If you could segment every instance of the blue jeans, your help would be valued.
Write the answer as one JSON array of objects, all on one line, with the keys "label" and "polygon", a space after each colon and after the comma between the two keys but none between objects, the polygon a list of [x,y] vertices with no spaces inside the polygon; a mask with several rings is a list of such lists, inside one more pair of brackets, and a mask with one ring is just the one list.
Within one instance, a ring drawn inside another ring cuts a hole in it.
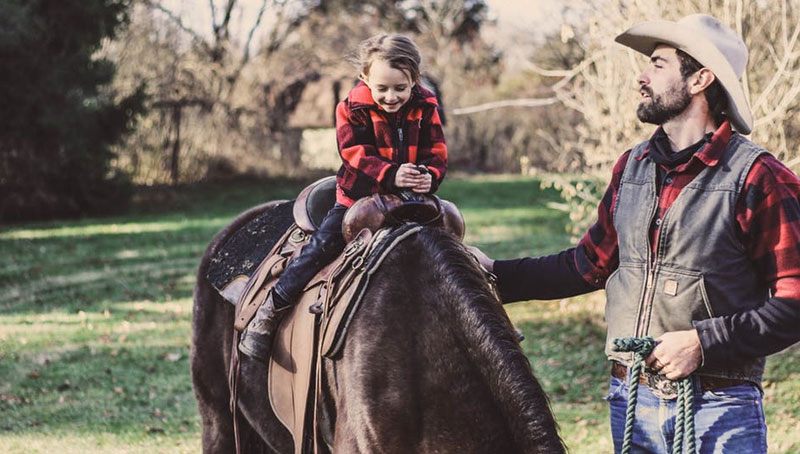
[{"label": "blue jeans", "polygon": [[[763,411],[761,390],[754,384],[745,384],[711,391],[703,391],[694,385],[694,401],[696,444],[698,453],[740,453],[755,454],[767,452],[767,430]],[[666,400],[656,397],[647,386],[640,384],[638,388],[638,398],[632,443],[632,453],[671,453],[676,411],[675,400]],[[627,383],[611,376],[609,393],[606,399],[609,403],[611,428],[615,452],[619,453],[622,447],[628,391]]]}]

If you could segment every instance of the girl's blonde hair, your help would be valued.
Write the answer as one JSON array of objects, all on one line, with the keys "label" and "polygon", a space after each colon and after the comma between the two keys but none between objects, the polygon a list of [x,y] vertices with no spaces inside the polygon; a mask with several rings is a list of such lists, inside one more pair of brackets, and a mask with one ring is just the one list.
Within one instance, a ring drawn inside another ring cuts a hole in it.
[{"label": "girl's blonde hair", "polygon": [[367,76],[372,63],[376,58],[385,61],[393,68],[406,72],[414,83],[419,82],[421,57],[419,50],[412,40],[406,36],[394,34],[380,34],[371,37],[361,42],[353,59],[357,68],[363,75]]}]

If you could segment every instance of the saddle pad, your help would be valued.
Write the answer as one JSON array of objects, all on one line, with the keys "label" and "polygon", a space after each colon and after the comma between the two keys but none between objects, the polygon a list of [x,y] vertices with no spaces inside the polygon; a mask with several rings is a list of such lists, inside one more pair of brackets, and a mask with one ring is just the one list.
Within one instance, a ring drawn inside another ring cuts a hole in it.
[{"label": "saddle pad", "polygon": [[211,259],[206,277],[216,290],[222,292],[229,283],[240,277],[249,278],[278,240],[293,223],[293,202],[289,201],[280,204],[271,209],[266,210],[236,231],[219,249]]}]

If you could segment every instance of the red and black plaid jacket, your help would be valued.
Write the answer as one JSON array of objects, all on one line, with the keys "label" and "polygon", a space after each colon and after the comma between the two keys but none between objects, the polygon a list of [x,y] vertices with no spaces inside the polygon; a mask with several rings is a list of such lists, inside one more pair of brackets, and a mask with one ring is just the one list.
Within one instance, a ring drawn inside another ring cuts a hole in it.
[{"label": "red and black plaid jacket", "polygon": [[445,175],[447,162],[447,151],[441,122],[437,109],[438,103],[434,94],[418,84],[412,89],[411,97],[397,114],[388,113],[379,107],[372,97],[369,87],[360,81],[350,92],[347,98],[339,103],[336,110],[336,123],[337,141],[342,163],[337,175],[337,202],[350,207],[355,200],[377,193],[387,193],[395,190],[394,177],[399,166],[404,163],[413,163],[426,166],[433,176],[431,192],[435,192]]}]

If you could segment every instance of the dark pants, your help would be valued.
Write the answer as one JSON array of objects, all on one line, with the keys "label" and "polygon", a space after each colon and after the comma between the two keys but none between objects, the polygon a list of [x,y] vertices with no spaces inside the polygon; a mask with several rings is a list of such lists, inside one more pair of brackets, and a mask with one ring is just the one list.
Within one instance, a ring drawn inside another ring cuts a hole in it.
[{"label": "dark pants", "polygon": [[277,308],[284,307],[295,303],[303,289],[314,276],[323,268],[330,263],[343,251],[345,243],[342,233],[342,222],[347,207],[337,203],[326,215],[317,231],[313,233],[309,242],[302,250],[300,254],[291,260],[275,285],[274,290],[277,295],[273,300]]}]

